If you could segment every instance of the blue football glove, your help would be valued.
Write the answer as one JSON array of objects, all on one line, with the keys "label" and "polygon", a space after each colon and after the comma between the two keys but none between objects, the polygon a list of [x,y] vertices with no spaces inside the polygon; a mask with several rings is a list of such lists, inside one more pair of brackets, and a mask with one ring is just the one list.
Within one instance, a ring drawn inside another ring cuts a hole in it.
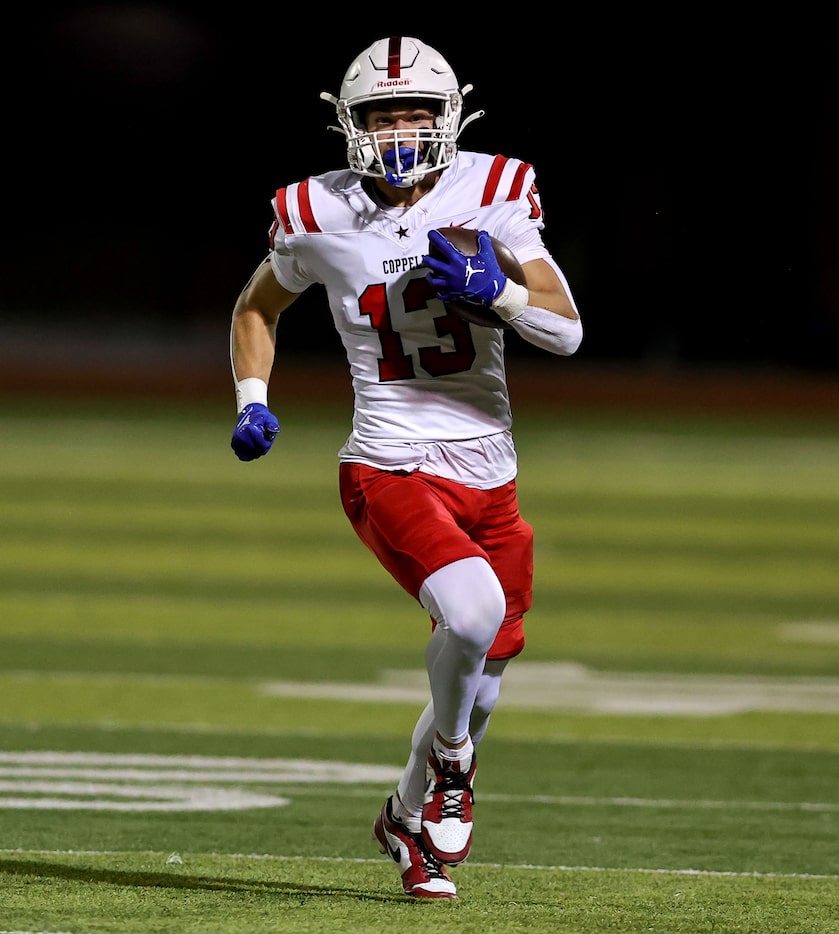
[{"label": "blue football glove", "polygon": [[231,447],[241,461],[250,461],[265,455],[270,449],[280,430],[280,426],[276,418],[265,405],[258,403],[252,403],[245,406],[239,415],[238,421],[232,436]]},{"label": "blue football glove", "polygon": [[430,270],[427,279],[441,300],[450,301],[459,299],[474,303],[490,306],[503,290],[507,282],[507,277],[500,267],[487,231],[478,231],[477,238],[478,253],[473,256],[464,255],[437,231],[432,229],[428,235],[430,243],[438,255],[424,255],[421,263]]}]

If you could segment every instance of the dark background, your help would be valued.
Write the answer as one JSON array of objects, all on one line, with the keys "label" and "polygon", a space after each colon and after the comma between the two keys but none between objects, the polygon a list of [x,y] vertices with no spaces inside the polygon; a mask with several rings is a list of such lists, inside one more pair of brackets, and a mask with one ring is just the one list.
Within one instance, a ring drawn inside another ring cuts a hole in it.
[{"label": "dark background", "polygon": [[[431,5],[420,16],[383,17],[354,5],[337,17],[321,7],[226,6],[216,11],[186,4],[101,3],[20,9],[16,25],[7,25],[2,67],[5,87],[4,202],[0,272],[1,363],[98,358],[143,354],[205,359],[225,370],[230,309],[241,286],[267,250],[271,196],[282,185],[345,164],[342,137],[327,130],[335,111],[318,97],[321,89],[336,93],[349,62],[373,41],[398,31],[417,36],[443,52],[463,84],[474,83],[466,108],[487,111],[460,139],[464,148],[503,153],[534,163],[546,213],[546,241],[570,280],[583,316],[585,336],[579,359],[647,367],[716,366],[738,371],[836,373],[839,369],[839,132],[839,41],[827,21],[759,18],[737,22],[706,8],[617,13],[598,6],[570,12],[558,7],[544,19],[531,7],[503,9],[501,18],[479,6]],[[325,301],[313,291],[281,320],[283,352],[301,356],[340,353]]]}]

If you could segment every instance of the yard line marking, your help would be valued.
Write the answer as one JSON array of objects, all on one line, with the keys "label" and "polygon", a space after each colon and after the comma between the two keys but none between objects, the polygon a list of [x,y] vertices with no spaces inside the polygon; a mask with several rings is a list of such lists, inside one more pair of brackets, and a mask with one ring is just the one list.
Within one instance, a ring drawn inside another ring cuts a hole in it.
[{"label": "yard line marking", "polygon": [[[821,677],[761,677],[749,675],[696,675],[597,671],[576,663],[520,661],[506,669],[504,676],[504,704],[505,708],[564,709],[610,715],[707,716],[759,711],[781,711],[839,713],[839,678]],[[262,683],[260,691],[271,696],[395,703],[422,703],[428,698],[427,673],[423,670],[385,670],[379,684],[275,681]]]},{"label": "yard line marking", "polygon": [[610,805],[625,807],[641,807],[671,809],[687,808],[696,809],[779,811],[829,812],[839,812],[839,803],[813,802],[787,802],[733,801],[701,799],[696,800],[662,799],[649,799],[633,797],[554,796],[532,795],[523,797],[499,794],[481,794],[481,802],[490,801],[507,803],[525,800],[529,803],[546,804],[599,806]]},{"label": "yard line marking", "polygon": [[[839,881],[839,874],[800,873],[744,870],[712,870],[689,868],[649,867],[619,867],[576,865],[510,864],[470,861],[465,868],[492,868],[516,871],[646,874],[701,877],[776,879],[827,881]],[[191,859],[229,859],[246,861],[313,862],[336,864],[382,864],[382,858],[359,858],[286,855],[280,854],[234,853],[224,854],[217,852],[209,853],[193,853],[183,861],[186,866]],[[96,857],[108,858],[138,856],[157,857],[166,862],[170,854],[157,851],[60,850],[12,848],[0,850],[1,855]]]},{"label": "yard line marking", "polygon": [[[162,732],[192,736],[228,736],[234,734],[239,738],[250,736],[260,738],[271,737],[293,742],[297,737],[323,739],[324,731],[317,729],[262,726],[251,727],[193,721],[189,723],[160,720],[148,721],[133,720],[129,722],[101,721],[84,724],[85,729],[109,734],[122,732],[128,729],[158,734]],[[723,737],[712,738],[678,737],[674,736],[661,740],[650,738],[633,738],[632,743],[642,747],[653,746],[659,748],[687,747],[693,750],[766,751],[839,752],[839,743],[805,741],[798,744],[786,739],[776,742],[748,740],[742,737],[729,738]],[[593,742],[599,745],[624,744],[628,741],[622,736],[605,736],[590,740],[581,739],[578,735],[559,733],[553,736],[537,736],[538,742],[544,745],[560,746]],[[36,730],[44,726],[41,721],[20,720],[15,722],[22,727]],[[525,742],[532,739],[524,735]]]},{"label": "yard line marking", "polygon": [[[232,789],[215,789],[195,786],[181,787],[154,785],[119,785],[111,783],[96,784],[75,782],[0,782],[0,792],[19,792],[21,797],[10,795],[0,798],[0,809],[117,811],[121,812],[224,811],[288,806],[291,800],[276,796]],[[68,797],[47,797],[51,794]],[[133,799],[120,801],[116,798]]]},{"label": "yard line marking", "polygon": [[[839,802],[791,802],[696,799],[649,799],[625,796],[583,796],[527,794],[515,795],[485,792],[480,795],[481,803],[501,803],[534,804],[568,806],[608,806],[673,809],[746,810],[792,812],[839,812]],[[284,793],[294,796],[330,796],[339,795],[343,798],[372,798],[381,793],[375,790],[316,788],[298,788],[284,786]]]},{"label": "yard line marking", "polygon": [[267,784],[320,782],[324,783],[397,782],[402,770],[393,767],[306,759],[254,759],[227,757],[22,751],[18,752],[0,752],[0,809],[81,810],[134,812],[191,811],[222,811],[284,807],[292,803],[290,798],[235,788],[216,787],[225,783],[248,783]]},{"label": "yard line marking", "polygon": [[779,637],[783,640],[804,643],[829,644],[839,644],[839,621],[818,620],[820,621],[811,621],[793,622],[780,625],[777,629]]},{"label": "yard line marking", "polygon": [[[38,774],[50,774],[46,767],[55,766],[59,775],[82,774],[81,770],[69,769],[68,766],[87,765],[99,767],[90,771],[95,778],[106,774],[117,777],[177,777],[181,780],[191,780],[190,775],[199,780],[270,782],[327,782],[356,784],[364,782],[396,782],[401,776],[401,769],[385,765],[302,758],[262,758],[185,755],[133,754],[43,751],[0,752],[0,774],[7,774],[7,768],[18,769],[28,766],[39,766]],[[113,767],[121,767],[126,774],[120,776]],[[4,769],[3,763],[11,764]]]},{"label": "yard line marking", "polygon": [[[396,767],[324,760],[275,758],[267,759],[237,757],[40,751],[0,752],[0,808],[69,810],[154,811],[234,810],[289,806],[292,797],[335,795],[371,798],[398,781],[402,770]],[[668,809],[830,813],[839,812],[839,802],[662,799],[631,796],[517,795],[485,793],[480,799],[487,803],[522,803],[566,807],[623,807]],[[228,783],[282,785],[283,796],[213,786]],[[350,787],[367,784],[369,789]],[[341,786],[333,791],[328,785]]]},{"label": "yard line marking", "polygon": [[[674,674],[601,671],[571,662],[516,662],[504,674],[504,703],[507,708],[580,711],[613,716],[720,716],[755,711],[839,713],[839,677],[762,677],[750,675]],[[6,681],[81,681],[135,683],[147,686],[196,683],[242,684],[266,696],[374,703],[424,704],[428,699],[427,673],[423,670],[382,670],[380,680],[374,683],[350,683],[273,680],[258,682],[200,676],[17,670],[0,675]]]}]

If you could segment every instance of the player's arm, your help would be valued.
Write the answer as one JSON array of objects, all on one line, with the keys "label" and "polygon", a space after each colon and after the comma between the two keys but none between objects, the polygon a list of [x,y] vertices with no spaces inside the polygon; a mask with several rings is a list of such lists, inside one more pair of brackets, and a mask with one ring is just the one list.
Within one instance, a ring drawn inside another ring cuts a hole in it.
[{"label": "player's arm", "polygon": [[582,325],[571,295],[553,262],[545,258],[534,259],[522,265],[526,286],[513,281],[501,268],[488,232],[483,230],[477,232],[477,253],[468,256],[462,253],[436,229],[428,233],[430,245],[436,249],[438,256],[431,251],[423,259],[423,264],[429,268],[428,282],[443,301],[459,298],[489,306],[528,342],[558,355],[571,355],[578,349],[582,338]]},{"label": "player's arm", "polygon": [[275,356],[277,323],[282,312],[292,304],[299,294],[288,291],[277,282],[269,262],[265,261],[256,270],[238,297],[233,310],[230,340],[231,363],[235,389],[238,420],[230,445],[241,461],[253,460],[267,453],[279,431],[279,423],[268,407],[267,392]]},{"label": "player's arm", "polygon": [[527,304],[544,309],[560,316],[576,321],[579,316],[562,282],[550,264],[543,259],[535,259],[522,265],[525,276],[528,294]]},{"label": "player's arm", "polygon": [[506,305],[495,309],[524,340],[552,353],[565,356],[574,355],[582,340],[582,323],[569,290],[553,265],[545,259],[537,259],[522,264],[527,288],[512,283],[510,292],[503,294],[502,303],[506,298]]}]

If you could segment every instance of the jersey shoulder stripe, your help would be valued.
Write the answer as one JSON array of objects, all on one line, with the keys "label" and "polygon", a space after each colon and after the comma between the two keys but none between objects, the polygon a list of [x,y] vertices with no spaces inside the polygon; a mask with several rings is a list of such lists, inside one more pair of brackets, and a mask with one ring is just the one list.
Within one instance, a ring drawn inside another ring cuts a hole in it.
[{"label": "jersey shoulder stripe", "polygon": [[276,220],[272,232],[272,236],[276,232],[276,228],[281,225],[285,234],[290,234],[292,229],[288,213],[287,198],[288,188],[282,188],[277,190],[273,204],[274,212]]},{"label": "jersey shoulder stripe", "polygon": [[277,190],[273,203],[275,220],[271,233],[272,239],[277,230],[281,226],[285,234],[302,233],[320,233],[321,229],[314,216],[309,190],[310,178]]},{"label": "jersey shoulder stripe", "polygon": [[[482,208],[494,203],[519,200],[528,171],[532,169],[532,165],[501,155],[496,155],[493,160],[484,187],[481,203]],[[504,173],[508,167],[512,169],[512,179],[509,172]]]}]

